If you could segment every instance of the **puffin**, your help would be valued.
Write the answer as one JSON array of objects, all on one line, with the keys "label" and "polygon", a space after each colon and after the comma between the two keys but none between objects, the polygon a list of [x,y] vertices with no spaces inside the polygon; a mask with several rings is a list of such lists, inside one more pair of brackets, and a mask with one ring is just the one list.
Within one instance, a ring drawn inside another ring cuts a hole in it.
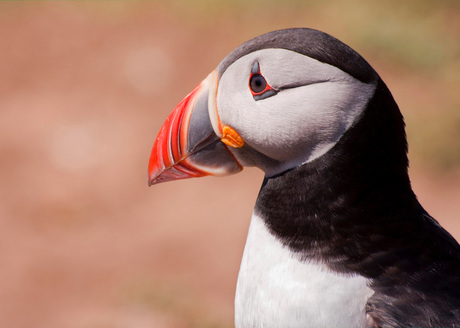
[{"label": "puffin", "polygon": [[460,327],[460,247],[457,241],[423,209],[412,189],[408,173],[408,148],[403,117],[389,89],[369,63],[347,45],[326,33],[309,28],[294,28],[269,32],[244,43],[229,54],[168,116],[154,143],[148,166],[148,185],[194,177],[231,175],[240,172],[245,166],[255,166],[264,171],[265,176],[253,211],[238,277],[235,298],[235,324],[237,328],[324,327]]}]

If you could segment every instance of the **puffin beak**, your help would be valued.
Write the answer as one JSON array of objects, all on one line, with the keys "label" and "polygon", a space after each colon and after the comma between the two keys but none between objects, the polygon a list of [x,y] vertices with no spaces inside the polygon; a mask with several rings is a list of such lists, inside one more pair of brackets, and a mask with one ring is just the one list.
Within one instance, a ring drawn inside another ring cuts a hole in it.
[{"label": "puffin beak", "polygon": [[[233,174],[241,171],[242,167],[228,149],[223,140],[216,107],[217,79],[217,73],[214,71],[204,80],[188,95],[181,101],[168,117],[162,127],[154,143],[149,162],[148,173],[148,185],[169,181],[210,175],[221,176]],[[216,134],[215,129],[219,135]]]}]

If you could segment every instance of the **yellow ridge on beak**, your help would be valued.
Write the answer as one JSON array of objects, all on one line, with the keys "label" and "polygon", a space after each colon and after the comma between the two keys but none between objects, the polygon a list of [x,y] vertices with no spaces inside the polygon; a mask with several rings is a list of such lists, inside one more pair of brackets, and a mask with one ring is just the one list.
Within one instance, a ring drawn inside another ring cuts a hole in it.
[{"label": "yellow ridge on beak", "polygon": [[231,147],[235,148],[239,148],[243,146],[244,145],[244,141],[240,135],[233,129],[227,125],[223,127],[221,141],[225,144]]}]

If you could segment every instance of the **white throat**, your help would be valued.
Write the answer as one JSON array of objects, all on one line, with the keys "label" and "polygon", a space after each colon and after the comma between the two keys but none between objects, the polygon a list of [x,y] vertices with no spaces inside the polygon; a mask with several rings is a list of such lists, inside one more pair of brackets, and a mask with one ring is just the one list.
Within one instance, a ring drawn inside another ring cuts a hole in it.
[{"label": "white throat", "polygon": [[366,327],[368,322],[366,318],[365,309],[366,302],[373,292],[368,286],[369,281],[364,277],[356,275],[343,275],[332,272],[324,265],[300,260],[286,247],[270,233],[261,218],[253,214],[238,278],[235,302],[235,324],[236,328],[260,327],[267,328],[287,327],[291,328],[324,327]]}]

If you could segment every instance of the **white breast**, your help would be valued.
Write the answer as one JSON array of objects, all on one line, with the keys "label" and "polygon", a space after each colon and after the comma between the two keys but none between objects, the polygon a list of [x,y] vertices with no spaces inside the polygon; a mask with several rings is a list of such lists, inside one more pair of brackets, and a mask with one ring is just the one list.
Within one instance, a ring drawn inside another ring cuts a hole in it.
[{"label": "white breast", "polygon": [[299,260],[288,248],[283,246],[267,229],[261,218],[254,214],[251,222],[238,278],[235,302],[235,327],[240,328],[270,328],[345,327],[365,327],[367,322],[365,311],[365,305],[368,298],[372,295],[372,291],[368,286],[368,280],[362,276],[337,274],[331,271],[323,265]]}]

